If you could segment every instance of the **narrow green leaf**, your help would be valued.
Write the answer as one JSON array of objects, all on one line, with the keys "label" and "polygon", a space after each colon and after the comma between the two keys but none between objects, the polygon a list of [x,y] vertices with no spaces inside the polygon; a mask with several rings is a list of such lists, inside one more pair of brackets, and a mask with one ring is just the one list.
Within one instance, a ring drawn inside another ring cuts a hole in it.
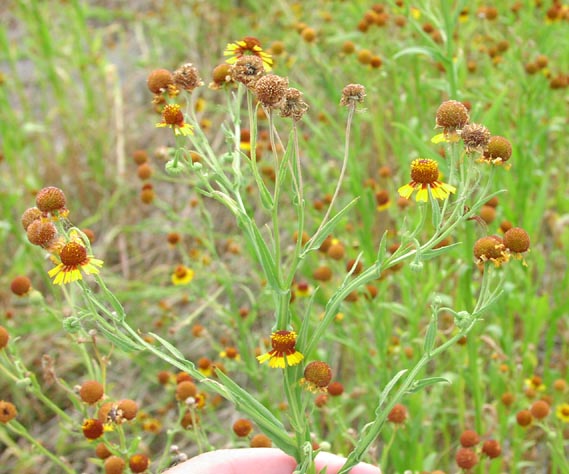
[{"label": "narrow green leaf", "polygon": [[436,338],[438,326],[437,328],[437,319],[433,316],[429,324],[425,338],[424,345],[424,353],[430,354],[434,346]]},{"label": "narrow green leaf", "polygon": [[430,378],[425,378],[417,381],[413,383],[413,385],[409,388],[408,393],[415,393],[419,391],[428,386],[433,385],[440,383],[445,383],[449,384],[451,383],[447,378],[441,377],[428,377]]},{"label": "narrow green leaf", "polygon": [[101,325],[97,327],[103,334],[107,340],[113,344],[123,352],[137,352],[143,349],[143,348],[132,341],[122,334],[120,331],[112,332],[105,328],[105,327]]},{"label": "narrow green leaf", "polygon": [[401,377],[402,377],[408,372],[407,368],[397,373],[391,380],[383,390],[379,399],[375,412],[376,415],[379,416],[382,408],[389,394],[392,390]]},{"label": "narrow green leaf", "polygon": [[184,360],[185,358],[181,352],[175,347],[170,343],[161,337],[156,334],[152,332],[147,333],[155,339],[167,350],[175,357],[181,360]]},{"label": "narrow green leaf", "polygon": [[430,197],[432,212],[432,223],[435,230],[436,232],[439,228],[439,227],[441,220],[441,212],[439,204],[437,199],[434,198],[430,189],[429,188],[429,193]]},{"label": "narrow green leaf", "polygon": [[460,241],[455,243],[451,244],[440,248],[427,250],[421,253],[421,260],[425,261],[432,259],[448,252],[452,249],[462,244]]}]

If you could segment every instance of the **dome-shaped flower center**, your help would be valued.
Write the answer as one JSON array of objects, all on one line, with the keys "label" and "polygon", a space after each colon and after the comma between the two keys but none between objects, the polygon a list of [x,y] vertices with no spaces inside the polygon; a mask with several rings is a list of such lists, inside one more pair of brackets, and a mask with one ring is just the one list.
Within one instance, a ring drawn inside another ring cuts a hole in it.
[{"label": "dome-shaped flower center", "polygon": [[271,344],[274,350],[280,352],[284,352],[293,351],[295,347],[296,339],[296,333],[291,331],[281,330],[272,334],[271,339]]},{"label": "dome-shaped flower center", "polygon": [[180,279],[185,277],[186,276],[188,272],[186,267],[182,265],[180,265],[176,267],[175,272],[175,276]]},{"label": "dome-shaped flower center", "polygon": [[439,174],[438,165],[436,161],[429,159],[417,159],[412,162],[411,169],[411,178],[413,182],[424,184],[431,184],[435,183],[438,179]]},{"label": "dome-shaped flower center", "polygon": [[60,258],[62,263],[67,266],[75,266],[83,264],[87,259],[87,252],[85,247],[80,244],[76,242],[68,242],[62,249],[60,254]]},{"label": "dome-shaped flower center", "polygon": [[169,104],[164,107],[163,112],[163,118],[165,123],[169,125],[176,125],[180,126],[184,123],[184,119],[183,114],[179,105],[177,104]]},{"label": "dome-shaped flower center", "polygon": [[324,362],[320,361],[313,361],[306,366],[304,372],[304,376],[307,381],[312,383],[319,387],[324,387],[328,385],[332,377],[332,373],[329,365]]}]

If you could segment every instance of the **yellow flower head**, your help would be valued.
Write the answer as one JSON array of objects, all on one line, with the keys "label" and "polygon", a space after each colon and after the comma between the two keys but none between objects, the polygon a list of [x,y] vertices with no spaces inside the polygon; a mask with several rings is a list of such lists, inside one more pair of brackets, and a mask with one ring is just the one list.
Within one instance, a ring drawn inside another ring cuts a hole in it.
[{"label": "yellow flower head", "polygon": [[83,279],[81,271],[87,274],[95,274],[99,273],[98,267],[102,267],[104,261],[93,258],[90,254],[89,256],[86,248],[77,238],[66,243],[61,249],[59,253],[59,259],[60,263],[54,268],[48,272],[49,276],[54,278],[53,283],[57,285],[65,284]]},{"label": "yellow flower head", "polygon": [[174,131],[175,135],[193,135],[192,126],[184,122],[184,117],[179,104],[167,104],[162,111],[162,122],[156,124],[156,127],[171,127]]},{"label": "yellow flower head", "polygon": [[448,198],[450,193],[455,193],[457,189],[453,186],[439,181],[439,171],[437,161],[429,159],[415,159],[411,165],[411,182],[398,189],[399,195],[408,200],[412,193],[417,189],[416,201],[420,201],[427,202],[429,198],[429,194],[428,190],[430,189],[432,196],[438,199],[443,200]]},{"label": "yellow flower head", "polygon": [[565,423],[569,423],[569,403],[562,403],[556,407],[556,417],[560,420]]},{"label": "yellow flower head", "polygon": [[253,55],[259,57],[263,62],[264,71],[268,72],[271,71],[273,63],[272,56],[268,53],[264,52],[258,39],[253,37],[246,37],[241,40],[227,44],[226,48],[224,52],[224,56],[229,56],[226,61],[229,64],[234,64],[237,60],[246,55]]},{"label": "yellow flower head", "polygon": [[297,335],[294,331],[281,330],[271,333],[271,340],[272,350],[256,358],[261,363],[268,361],[271,368],[282,368],[299,364],[304,358],[303,354],[295,350],[296,339]]},{"label": "yellow flower head", "polygon": [[191,269],[183,265],[178,265],[175,270],[171,276],[171,280],[174,285],[187,285],[193,280],[194,276],[194,271]]}]

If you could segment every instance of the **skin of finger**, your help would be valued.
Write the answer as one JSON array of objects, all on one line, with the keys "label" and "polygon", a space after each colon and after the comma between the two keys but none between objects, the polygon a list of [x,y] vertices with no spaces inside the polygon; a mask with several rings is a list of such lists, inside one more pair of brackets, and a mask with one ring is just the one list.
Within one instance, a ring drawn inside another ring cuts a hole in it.
[{"label": "skin of finger", "polygon": [[[164,474],[287,474],[292,473],[296,465],[295,460],[278,449],[270,448],[248,448],[244,449],[232,449],[215,451],[202,454],[165,472]],[[344,463],[346,459],[329,453],[323,452],[316,457],[316,465],[318,470],[327,467],[327,474],[336,474]],[[360,463],[352,469],[350,474],[382,474],[378,468],[364,463]]]}]

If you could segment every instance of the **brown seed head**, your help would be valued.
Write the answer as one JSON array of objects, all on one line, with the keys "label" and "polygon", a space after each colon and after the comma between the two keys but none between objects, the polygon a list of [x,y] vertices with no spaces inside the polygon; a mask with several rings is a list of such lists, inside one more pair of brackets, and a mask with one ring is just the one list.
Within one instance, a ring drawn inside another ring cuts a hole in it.
[{"label": "brown seed head", "polygon": [[324,265],[317,268],[313,271],[313,276],[315,280],[320,281],[330,281],[333,275],[330,267],[326,265]]},{"label": "brown seed head", "polygon": [[490,131],[482,124],[469,123],[464,126],[460,134],[464,144],[465,150],[468,153],[478,152],[479,153],[483,153],[489,142],[491,135]]},{"label": "brown seed head", "polygon": [[463,103],[455,100],[449,100],[442,103],[437,110],[436,115],[436,127],[443,128],[445,132],[451,132],[462,129],[469,121],[469,114],[467,109]]},{"label": "brown seed head", "polygon": [[183,401],[190,397],[195,397],[197,393],[197,387],[193,382],[189,381],[183,381],[177,385],[176,390],[176,400]]},{"label": "brown seed head", "polygon": [[0,350],[6,347],[8,343],[10,337],[8,332],[7,329],[2,326],[0,326]]},{"label": "brown seed head", "polygon": [[214,86],[220,87],[231,82],[232,81],[231,74],[231,66],[226,63],[222,63],[215,67],[212,72],[212,78]]},{"label": "brown seed head", "polygon": [[235,434],[239,437],[244,437],[248,436],[251,432],[253,428],[252,422],[247,419],[239,419],[234,422],[233,426],[233,430]]},{"label": "brown seed head", "polygon": [[494,207],[486,205],[485,205],[480,208],[479,214],[482,219],[486,224],[490,224],[495,220],[496,216],[496,211]]},{"label": "brown seed head", "polygon": [[537,400],[530,406],[530,411],[533,417],[537,419],[544,419],[549,415],[550,411],[550,406],[546,401],[542,400]]},{"label": "brown seed head", "polygon": [[275,56],[278,56],[284,53],[285,49],[285,44],[281,41],[276,40],[272,43],[270,47],[271,54]]},{"label": "brown seed head", "polygon": [[408,416],[407,408],[401,404],[396,404],[389,413],[387,418],[389,422],[396,424],[400,424],[404,423]]},{"label": "brown seed head", "polygon": [[307,27],[302,30],[301,35],[304,41],[308,43],[313,43],[316,39],[316,32],[313,28]]},{"label": "brown seed head", "polygon": [[0,399],[0,423],[7,423],[16,417],[18,413],[16,407],[11,403]]},{"label": "brown seed head", "polygon": [[57,230],[52,222],[44,222],[40,220],[35,220],[29,224],[26,231],[28,239],[32,244],[44,247],[48,246],[52,243],[55,238],[57,234]]},{"label": "brown seed head", "polygon": [[316,407],[321,408],[325,406],[327,404],[328,400],[328,395],[324,393],[323,393],[316,396],[314,402]]},{"label": "brown seed head", "polygon": [[262,434],[257,434],[251,439],[250,443],[250,447],[255,448],[268,448],[272,447],[272,441],[266,435]]},{"label": "brown seed head", "polygon": [[486,454],[488,457],[492,459],[497,457],[500,456],[501,452],[501,448],[500,443],[496,440],[486,440],[483,444],[482,449],[482,453]]},{"label": "brown seed head", "polygon": [[330,366],[324,362],[320,361],[313,361],[306,365],[304,372],[304,377],[307,382],[314,385],[318,388],[323,388],[329,385],[332,376],[332,372]]},{"label": "brown seed head", "polygon": [[505,232],[503,242],[506,248],[515,253],[522,253],[528,251],[530,247],[530,240],[529,236],[525,230],[521,228],[517,227],[513,227]]},{"label": "brown seed head", "polygon": [[568,384],[566,380],[562,379],[556,379],[553,384],[553,389],[559,392],[564,392],[567,390]]},{"label": "brown seed head", "polygon": [[104,463],[105,474],[123,474],[124,470],[126,466],[126,462],[121,458],[113,455],[107,458]]},{"label": "brown seed head", "polygon": [[506,138],[499,136],[492,136],[489,141],[487,147],[486,151],[484,153],[484,157],[491,160],[501,160],[503,163],[509,160],[512,154],[512,147],[510,142]]},{"label": "brown seed head", "polygon": [[26,276],[16,276],[12,281],[10,286],[12,293],[18,296],[23,296],[27,294],[31,288],[31,283],[30,279]]},{"label": "brown seed head", "polygon": [[515,400],[515,395],[510,392],[504,392],[506,393],[502,394],[501,399],[502,403],[506,406],[511,406]]},{"label": "brown seed head", "polygon": [[173,77],[170,71],[163,69],[157,69],[152,71],[147,78],[147,84],[148,88],[151,92],[155,94],[159,94],[167,90],[169,86],[173,84]]},{"label": "brown seed head", "polygon": [[62,190],[56,187],[51,186],[42,189],[37,193],[36,198],[36,205],[39,210],[45,213],[48,213],[65,209],[66,199],[64,194]]},{"label": "brown seed head", "polygon": [[344,42],[342,46],[342,53],[346,54],[350,54],[354,53],[355,49],[355,44],[351,41],[348,40]]},{"label": "brown seed head", "polygon": [[256,83],[254,88],[257,98],[264,107],[275,108],[279,107],[283,100],[288,87],[288,79],[274,74],[269,74],[260,78]]},{"label": "brown seed head", "polygon": [[173,78],[173,83],[180,89],[184,90],[188,92],[192,92],[196,88],[204,84],[200,77],[197,68],[190,63],[188,63],[181,66],[176,70],[174,71]]},{"label": "brown seed head", "polygon": [[505,249],[501,238],[497,236],[489,236],[478,239],[474,245],[473,251],[474,255],[477,260],[484,261],[494,259],[499,259],[503,257],[503,253]]},{"label": "brown seed head", "polygon": [[138,410],[138,406],[136,402],[130,399],[124,399],[118,402],[118,408],[122,413],[122,417],[127,420],[132,420],[136,417]]},{"label": "brown seed head", "polygon": [[148,457],[143,454],[139,453],[132,455],[129,459],[129,467],[133,473],[142,473],[147,470],[150,462]]},{"label": "brown seed head", "polygon": [[347,106],[354,106],[358,103],[362,103],[366,95],[365,86],[358,84],[348,84],[343,88],[342,92],[342,96],[340,101],[340,105]]},{"label": "brown seed head", "polygon": [[332,396],[339,396],[343,394],[344,390],[343,384],[337,381],[333,382],[328,385],[328,393]]},{"label": "brown seed head", "polygon": [[345,249],[343,244],[339,242],[335,243],[332,243],[329,247],[327,251],[327,255],[331,258],[335,260],[340,260],[344,257],[345,253]]},{"label": "brown seed head", "polygon": [[95,455],[100,459],[105,459],[112,455],[111,451],[109,450],[105,444],[101,442],[102,443],[98,443],[95,449]]},{"label": "brown seed head", "polygon": [[288,88],[285,92],[283,97],[283,101],[281,105],[280,114],[282,118],[291,117],[295,121],[299,121],[309,108],[309,107],[303,99],[303,94],[298,90],[294,88]]},{"label": "brown seed head", "polygon": [[102,422],[97,419],[86,419],[82,425],[82,430],[85,437],[86,438],[91,440],[96,439],[103,435],[104,431],[104,427]]},{"label": "brown seed head", "polygon": [[33,222],[40,219],[42,213],[41,212],[37,207],[33,207],[28,209],[22,214],[21,221],[22,226],[26,231],[28,227],[32,222]]},{"label": "brown seed head", "polygon": [[89,380],[82,384],[79,391],[79,395],[82,401],[88,404],[94,404],[102,398],[104,394],[104,390],[103,386],[100,382],[93,380]]},{"label": "brown seed head", "polygon": [[138,149],[133,152],[132,157],[134,162],[138,165],[139,165],[148,161],[148,154],[145,149],[144,151],[143,149]]},{"label": "brown seed head", "polygon": [[473,447],[477,445],[479,443],[480,439],[476,431],[472,430],[466,430],[461,434],[460,439],[460,444],[464,447]]},{"label": "brown seed head", "polygon": [[137,175],[139,179],[144,180],[148,180],[152,175],[152,168],[148,163],[144,163],[140,165],[139,165],[137,169]]},{"label": "brown seed head", "polygon": [[474,450],[467,448],[460,448],[457,452],[455,459],[458,466],[463,469],[470,469],[474,467],[478,462],[478,458]]},{"label": "brown seed head", "polygon": [[531,424],[533,418],[531,413],[530,410],[523,410],[519,412],[518,412],[516,416],[516,420],[519,426],[525,427]]},{"label": "brown seed head", "polygon": [[353,270],[353,275],[358,275],[363,271],[364,267],[363,263],[359,259],[356,264],[356,259],[351,259],[347,262],[346,267],[346,272],[352,272]]}]

